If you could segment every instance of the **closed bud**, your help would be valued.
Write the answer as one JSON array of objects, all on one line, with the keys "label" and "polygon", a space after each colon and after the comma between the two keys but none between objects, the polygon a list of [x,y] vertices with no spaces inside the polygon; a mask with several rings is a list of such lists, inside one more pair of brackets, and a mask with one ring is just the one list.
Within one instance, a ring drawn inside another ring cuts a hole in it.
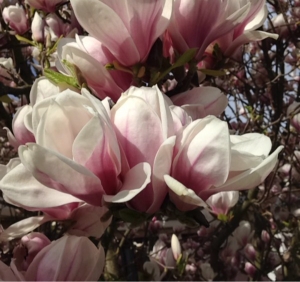
[{"label": "closed bud", "polygon": [[261,234],[261,238],[263,242],[268,243],[270,241],[270,237],[269,233],[265,230],[263,230]]},{"label": "closed bud", "polygon": [[217,215],[222,214],[226,215],[231,207],[235,206],[238,201],[239,197],[239,192],[237,191],[223,191],[225,192],[220,192],[209,197],[207,201],[206,202],[211,208],[213,212]]},{"label": "closed bud", "polygon": [[251,277],[253,277],[255,275],[256,271],[255,265],[254,267],[250,262],[246,262],[245,264],[245,268],[244,269],[247,274]]},{"label": "closed bud", "polygon": [[34,15],[34,17],[31,25],[32,35],[32,39],[35,41],[39,42],[43,42],[44,40],[44,28],[45,24],[43,19],[42,18],[37,11]]},{"label": "closed bud", "polygon": [[245,247],[244,250],[245,254],[247,257],[249,259],[253,261],[255,260],[256,256],[256,251],[253,245],[248,243]]},{"label": "closed bud", "polygon": [[177,261],[177,260],[181,254],[181,248],[180,243],[177,236],[174,234],[173,233],[171,240],[171,247],[173,254],[175,260]]}]

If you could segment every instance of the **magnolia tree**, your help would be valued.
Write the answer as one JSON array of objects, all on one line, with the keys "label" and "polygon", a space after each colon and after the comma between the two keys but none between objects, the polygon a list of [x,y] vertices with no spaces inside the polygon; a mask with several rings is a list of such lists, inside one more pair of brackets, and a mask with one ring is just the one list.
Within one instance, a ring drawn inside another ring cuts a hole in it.
[{"label": "magnolia tree", "polygon": [[300,154],[298,150],[300,138],[299,35],[300,1],[296,0],[73,0],[41,0],[5,1],[1,3],[0,113],[5,134],[1,138],[0,188],[1,192],[0,280],[41,281],[153,280],[252,281],[298,280],[300,276],[300,193]]}]

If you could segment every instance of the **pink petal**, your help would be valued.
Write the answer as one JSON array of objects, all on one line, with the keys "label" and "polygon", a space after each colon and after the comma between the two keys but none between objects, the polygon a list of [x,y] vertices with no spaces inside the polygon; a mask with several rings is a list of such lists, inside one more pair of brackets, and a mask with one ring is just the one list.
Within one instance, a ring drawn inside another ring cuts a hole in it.
[{"label": "pink petal", "polygon": [[[109,73],[102,64],[97,61],[92,57],[83,51],[73,46],[67,45],[63,47],[62,59],[63,58],[77,66],[81,72],[83,76],[87,81],[88,85],[94,89],[97,93],[99,97],[103,99],[107,96],[111,97],[115,102],[119,97],[123,90],[118,86]],[[84,6],[90,6],[89,4]],[[103,97],[103,91],[105,95]]]},{"label": "pink petal", "polygon": [[119,142],[125,152],[128,162],[131,167],[141,162],[147,162],[152,165],[156,154],[160,146],[163,142],[163,131],[161,121],[156,112],[141,98],[128,96],[116,104],[112,109],[111,114],[111,118],[114,125]]},{"label": "pink petal", "polygon": [[200,120],[198,120],[192,123],[185,128],[186,133],[183,139],[178,153],[173,162],[172,176],[187,187],[195,190],[196,194],[203,190],[207,189],[213,185],[220,185],[224,183],[228,177],[230,161],[230,154],[229,133],[227,124],[212,116],[210,116]]},{"label": "pink petal", "polygon": [[[84,1],[78,0],[72,0],[71,3],[75,14],[79,22],[86,31],[91,35],[103,43],[120,62],[124,65],[132,65],[140,61],[141,58],[137,48],[128,30],[119,15],[110,7],[102,1],[94,0],[89,0],[89,6]],[[118,1],[117,5],[123,6]],[[125,14],[123,9],[123,14]]]},{"label": "pink petal", "polygon": [[41,210],[49,208],[61,206],[70,203],[77,202],[82,201],[68,194],[63,193],[50,188],[46,187],[35,179],[29,171],[25,168],[23,164],[19,164],[7,173],[2,179],[0,183],[2,192],[4,197],[6,201],[14,205],[22,207],[29,210]]},{"label": "pink petal", "polygon": [[102,216],[109,210],[105,207],[96,207],[85,204],[73,211],[69,218],[71,220],[75,222],[68,231],[68,234],[79,236],[82,236],[99,238],[102,236],[106,229],[111,223],[112,217],[111,217],[106,221],[104,222],[101,220]]},{"label": "pink petal", "polygon": [[78,163],[82,165],[94,173],[101,181],[103,188],[107,194],[111,195],[116,193],[121,184],[118,178],[121,171],[121,167],[120,152],[117,140],[113,132],[106,123],[105,120],[101,120],[100,116],[95,116],[90,120],[77,136],[72,147],[73,159]]},{"label": "pink petal", "polygon": [[81,130],[84,125],[91,119],[91,115],[84,107],[77,108],[73,106],[71,101],[75,101],[75,99],[70,99],[69,107],[66,105],[60,105],[55,101],[50,105],[48,109],[43,116],[38,126],[36,134],[36,139],[38,144],[51,150],[53,150],[63,155],[72,159],[72,145],[76,137]]},{"label": "pink petal", "polygon": [[30,101],[31,105],[34,105],[43,100],[49,97],[55,96],[60,93],[59,92],[59,88],[48,79],[44,77],[39,77],[41,78],[36,79],[32,86],[30,93]]},{"label": "pink petal", "polygon": [[207,206],[205,202],[199,197],[196,194],[193,190],[188,188],[184,185],[172,177],[168,175],[165,175],[164,178],[167,185],[171,190],[170,193],[170,198],[171,200],[176,206],[179,210],[186,211],[194,209],[198,206],[202,207],[206,207]]},{"label": "pink petal", "polygon": [[85,237],[69,236],[67,235],[53,242],[41,250],[30,265],[25,275],[27,281],[76,281],[97,281],[102,273],[104,265],[105,257],[104,251],[102,247],[98,249],[89,239]]},{"label": "pink petal", "polygon": [[32,174],[37,180],[49,188],[53,188],[64,193],[70,194],[93,205],[101,205],[102,197],[104,193],[101,182],[91,171],[69,159],[55,152],[42,147],[37,144],[30,143],[26,146],[19,146],[19,155],[21,160],[24,165]]},{"label": "pink petal", "polygon": [[34,216],[36,217],[32,217],[26,218],[10,226],[1,233],[0,237],[0,241],[5,241],[14,239],[19,238],[27,234],[35,229],[44,223],[50,220],[50,218],[43,216]]},{"label": "pink petal", "polygon": [[225,56],[231,57],[234,55],[238,48],[250,42],[254,42],[263,40],[264,39],[269,38],[278,39],[278,34],[270,33],[262,31],[247,31],[241,35],[234,40],[226,50],[225,52]]},{"label": "pink petal", "polygon": [[172,162],[173,153],[173,149],[175,142],[175,135],[166,140],[160,147],[155,157],[153,166],[152,183],[148,185],[145,189],[130,202],[130,204],[134,209],[151,214],[157,212],[161,206],[167,194],[167,188],[164,179],[164,175],[170,173],[171,166]]},{"label": "pink petal", "polygon": [[144,190],[148,183],[150,183],[151,171],[151,166],[147,163],[139,163],[131,169],[128,172],[125,176],[125,178],[123,182],[123,185],[120,191],[120,192],[115,195],[104,195],[104,198],[103,196],[105,202],[120,203],[127,202],[133,198],[143,190]]},{"label": "pink petal", "polygon": [[235,176],[229,179],[222,185],[212,189],[202,192],[201,195],[202,198],[207,199],[211,195],[223,191],[231,191],[246,190],[251,189],[255,187],[265,180],[265,179],[273,169],[276,164],[278,159],[278,155],[283,148],[282,145],[267,158],[263,161],[256,167],[250,169],[238,174]]},{"label": "pink petal", "polygon": [[[174,104],[178,106],[183,106],[185,105],[184,109],[189,113],[191,113],[187,109],[186,105],[192,106],[193,105],[202,105],[205,111],[205,115],[214,115],[219,116],[225,109],[227,107],[228,101],[225,95],[217,88],[207,86],[209,87],[196,87],[186,92],[176,95],[171,98]],[[195,114],[192,115],[194,121],[196,119]],[[203,117],[205,116],[200,116]]]},{"label": "pink petal", "polygon": [[1,261],[0,262],[0,280],[3,281],[18,281],[16,277],[9,266],[8,266]]}]

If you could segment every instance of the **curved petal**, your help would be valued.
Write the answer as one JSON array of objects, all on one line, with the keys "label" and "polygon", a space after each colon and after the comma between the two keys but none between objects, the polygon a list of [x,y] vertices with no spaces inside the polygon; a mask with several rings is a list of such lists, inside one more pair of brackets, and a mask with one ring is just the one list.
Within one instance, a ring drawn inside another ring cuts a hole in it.
[{"label": "curved petal", "polygon": [[246,26],[244,30],[247,31],[255,30],[261,26],[262,26],[266,19],[268,15],[268,11],[267,4],[266,6],[264,2],[262,6],[262,7],[256,15],[253,20],[250,21]]},{"label": "curved petal", "polygon": [[167,188],[164,179],[164,174],[170,174],[171,167],[172,163],[173,152],[173,148],[175,144],[175,136],[173,136],[164,141],[164,142],[160,147],[155,157],[152,170],[152,180],[151,184],[146,187],[141,193],[130,202],[130,204],[134,209],[151,214],[157,212],[161,206],[167,194]]},{"label": "curved petal", "polygon": [[5,264],[1,261],[0,262],[0,281],[18,281],[18,280],[12,271],[10,267]]},{"label": "curved petal", "polygon": [[102,246],[98,249],[88,238],[69,235],[65,235],[42,249],[36,256],[30,265],[26,272],[25,277],[27,281],[97,281],[103,271],[105,256]]},{"label": "curved petal", "polygon": [[178,181],[172,177],[168,175],[165,175],[164,178],[167,185],[171,190],[174,193],[170,193],[170,197],[172,201],[176,206],[179,210],[185,211],[189,210],[194,209],[198,206],[203,207],[207,207],[206,203],[199,197],[196,195],[194,191],[188,188]]},{"label": "curved petal", "polygon": [[128,96],[116,104],[111,111],[111,118],[114,125],[119,142],[125,153],[129,164],[131,167],[141,162],[147,162],[152,165],[156,154],[160,146],[163,142],[163,131],[161,121],[157,113],[141,98],[132,96]]},{"label": "curved petal", "polygon": [[232,144],[231,149],[231,157],[232,155],[230,171],[240,171],[255,167],[261,163],[268,155],[271,149],[272,145],[270,138],[262,134],[254,133],[248,133],[250,134],[245,134],[241,136],[231,135],[230,140]]},{"label": "curved petal", "polygon": [[45,77],[39,77],[41,78],[36,79],[33,85],[32,86],[30,93],[30,102],[32,106],[45,99],[46,98],[54,96],[58,94],[59,94],[59,87],[54,84]]},{"label": "curved petal", "polygon": [[156,85],[151,88],[149,87],[142,87],[140,88],[132,86],[126,92],[122,93],[122,95],[118,102],[121,101],[127,97],[130,96],[138,97],[144,99],[147,104],[153,109],[160,118],[163,132],[163,138],[166,139],[171,136],[174,135],[172,114],[169,107],[169,103],[172,103],[169,98],[160,91],[157,85]]},{"label": "curved petal", "polygon": [[23,145],[27,143],[28,142],[35,142],[35,139],[32,133],[30,128],[27,128],[25,122],[24,124],[24,120],[27,114],[32,112],[32,107],[29,105],[25,105],[16,112],[13,119],[12,124],[14,135],[19,144],[19,145]]},{"label": "curved petal", "polygon": [[42,147],[37,144],[30,143],[26,146],[19,146],[19,155],[21,160],[24,165],[32,174],[37,180],[49,188],[53,188],[64,193],[68,193],[93,205],[101,205],[102,197],[104,193],[101,182],[91,171],[69,159],[55,152]]},{"label": "curved petal", "polygon": [[191,116],[181,107],[172,105],[171,107],[170,105],[170,110],[172,115],[173,121],[174,133],[176,134],[185,126],[191,123],[192,121]]},{"label": "curved petal", "polygon": [[0,242],[3,241],[8,241],[14,239],[19,238],[27,234],[35,229],[44,223],[52,219],[45,216],[34,216],[36,217],[32,217],[26,218],[18,222],[13,224],[1,233],[0,238]]},{"label": "curved petal", "polygon": [[209,87],[197,87],[193,89],[183,93],[173,96],[171,99],[175,105],[179,106],[183,106],[183,109],[191,116],[193,120],[204,117],[208,115],[213,115],[218,116],[224,111],[227,106],[228,102],[227,97],[217,88],[207,86]]},{"label": "curved petal", "polygon": [[280,145],[273,153],[256,167],[245,171],[229,179],[222,185],[200,193],[200,196],[206,200],[209,196],[218,192],[224,191],[247,190],[255,187],[265,180],[265,179],[273,169],[276,164],[278,159],[278,155],[284,147]]},{"label": "curved petal", "polygon": [[[71,0],[72,7],[77,18],[82,27],[86,30],[94,37],[104,44],[121,63],[125,65],[132,65],[140,61],[140,55],[130,34],[119,15],[110,7],[102,1],[94,0],[89,0],[88,6],[85,1],[77,0]],[[117,5],[123,6],[118,1]]]},{"label": "curved petal", "polygon": [[120,181],[118,177],[121,171],[121,157],[117,139],[111,130],[99,116],[94,116],[84,127],[77,136],[73,144],[72,149],[73,159],[78,163],[82,165],[94,173],[101,181],[103,187],[107,194],[115,194],[120,186]]},{"label": "curved petal", "polygon": [[[81,50],[71,45],[67,45],[63,47],[62,59],[63,58],[77,66],[83,76],[87,81],[89,86],[93,88],[96,92],[98,97],[102,99],[108,96],[115,101],[118,99],[123,90],[118,86],[104,66],[88,54]],[[89,6],[88,4],[84,6]]]},{"label": "curved petal", "polygon": [[75,222],[68,231],[68,234],[79,236],[82,236],[100,238],[103,234],[108,226],[110,225],[112,218],[111,216],[108,220],[104,221],[101,220],[102,216],[109,210],[105,207],[98,207],[87,205],[85,204],[73,211],[68,220],[75,221]]},{"label": "curved petal", "polygon": [[71,96],[68,103],[62,103],[62,105],[55,101],[52,102],[46,111],[41,118],[36,131],[36,141],[38,144],[51,150],[53,150],[67,157],[72,158],[72,145],[76,137],[81,130],[92,117],[92,114],[85,108],[81,105],[77,106],[76,98],[71,100],[72,96]]},{"label": "curved petal", "polygon": [[146,187],[149,182],[150,184],[151,170],[151,166],[147,163],[143,162],[145,163],[140,163],[135,166],[128,171],[123,182],[123,185],[120,191],[120,192],[115,195],[111,196],[112,195],[104,195],[103,198],[105,202],[120,203],[127,202],[133,198],[142,191]]},{"label": "curved petal", "polygon": [[247,43],[252,42],[260,41],[264,39],[269,38],[278,39],[279,35],[278,34],[270,33],[262,31],[247,31],[241,35],[234,40],[230,45],[230,47],[226,49],[225,54],[225,56],[229,57],[233,56],[236,50],[240,47]]},{"label": "curved petal", "polygon": [[4,197],[7,202],[20,207],[31,210],[41,210],[49,208],[61,206],[70,203],[82,201],[68,194],[63,193],[47,187],[42,184],[35,179],[29,171],[25,168],[23,164],[19,164],[7,173],[0,182],[0,186]]},{"label": "curved petal", "polygon": [[228,176],[230,163],[230,152],[229,133],[227,124],[212,116],[209,116],[203,119],[195,121],[186,127],[183,131],[183,138],[176,157],[173,162],[172,176],[187,187],[194,189],[197,195],[201,191],[210,188],[211,186],[224,184]]}]

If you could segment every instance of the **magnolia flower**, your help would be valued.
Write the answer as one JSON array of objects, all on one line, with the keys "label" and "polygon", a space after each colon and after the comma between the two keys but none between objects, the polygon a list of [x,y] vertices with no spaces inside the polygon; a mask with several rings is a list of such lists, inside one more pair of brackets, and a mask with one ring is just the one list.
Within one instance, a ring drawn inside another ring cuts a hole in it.
[{"label": "magnolia flower", "polygon": [[65,2],[65,0],[26,0],[25,2],[31,6],[37,9],[43,10],[43,11],[51,13],[56,11],[56,6],[60,4]]},{"label": "magnolia flower", "polygon": [[[174,5],[173,17],[168,28],[168,32],[171,37],[174,47],[178,52],[183,53],[189,49],[194,48],[198,48],[196,56],[197,61],[201,60],[205,50],[211,42],[232,31],[237,26],[245,20],[249,12],[250,6],[250,0],[244,1],[243,0],[242,5],[234,5],[234,3],[238,1],[227,1],[215,0],[217,1],[204,0],[200,1],[196,0],[175,0]],[[214,11],[214,17],[213,17],[206,11]]]},{"label": "magnolia flower", "polygon": [[26,271],[36,256],[44,247],[48,246],[51,242],[44,234],[36,232],[34,232],[22,237],[20,241],[20,244],[15,247],[13,253],[14,261],[15,259],[14,263],[20,271]]},{"label": "magnolia flower", "polygon": [[35,256],[25,272],[24,270],[18,268],[15,260],[12,261],[10,268],[0,261],[0,278],[8,281],[14,281],[18,280],[25,281],[73,281],[77,280],[86,281],[97,281],[101,275],[104,267],[105,259],[105,255],[102,246],[96,247],[87,237],[67,236],[63,236],[63,237],[42,248]]},{"label": "magnolia flower", "polygon": [[150,181],[150,164],[140,161],[130,168],[125,165],[126,161],[120,149],[107,112],[109,108],[108,103],[105,110],[104,104],[108,101],[101,102],[90,95],[87,90],[83,90],[82,95],[68,89],[62,92],[37,102],[39,95],[35,93],[31,112],[26,115],[24,126],[35,136],[36,143],[28,143],[19,147],[18,151],[21,163],[13,168],[1,179],[0,186],[6,200],[15,205],[34,209],[51,208],[83,201],[95,206],[102,206],[106,202],[127,202],[143,190]]},{"label": "magnolia flower", "polygon": [[212,43],[211,48],[208,48],[208,53],[212,54],[213,50],[213,45],[217,43],[225,56],[228,57],[233,57],[240,60],[240,47],[247,43],[255,41],[260,41],[264,39],[269,37],[275,39],[279,38],[277,34],[269,33],[262,31],[256,31],[265,21],[267,17],[268,13],[265,0],[247,0],[246,6],[244,0],[237,0],[235,1],[229,1],[226,11],[228,16],[248,5],[247,11],[242,21],[236,25],[233,30],[226,34],[218,38]]},{"label": "magnolia flower", "polygon": [[35,81],[31,89],[30,96],[30,104],[22,107],[17,111],[13,118],[12,125],[13,133],[6,127],[8,139],[11,145],[17,150],[20,145],[24,145],[28,142],[35,142],[35,138],[33,134],[32,123],[32,109],[35,104],[49,97],[57,95],[59,92],[59,87],[50,82],[47,78],[41,77]]},{"label": "magnolia flower", "polygon": [[282,146],[277,149],[269,158],[268,154],[271,149],[271,142],[269,138],[263,135],[253,133],[240,136],[230,136],[227,123],[223,122],[212,116],[211,116],[192,122],[176,135],[176,142],[173,153],[173,159],[171,173],[164,176],[166,182],[170,190],[170,197],[180,211],[190,210],[198,206],[206,206],[205,201],[213,194],[224,191],[230,191],[250,189],[261,183],[273,169],[277,161],[278,153],[282,150]]},{"label": "magnolia flower", "polygon": [[116,59],[103,44],[92,37],[88,36],[83,37],[76,36],[77,39],[63,38],[59,41],[57,51],[58,57],[56,61],[56,66],[59,71],[68,75],[72,75],[67,66],[61,63],[64,60],[76,66],[78,74],[78,76],[82,76],[85,81],[94,92],[96,96],[102,99],[108,96],[115,102],[117,101],[123,91],[127,90],[132,82],[132,75],[125,72],[116,70],[108,71],[105,67],[105,65],[116,60]]},{"label": "magnolia flower", "polygon": [[16,31],[17,34],[23,34],[29,29],[29,25],[25,12],[23,8],[17,4],[15,5],[11,5],[7,7],[5,7],[2,13],[3,18],[6,23],[9,24],[10,28]]},{"label": "magnolia flower", "polygon": [[167,187],[163,179],[164,174],[169,174],[171,166],[173,148],[175,141],[173,120],[169,104],[172,104],[170,100],[160,92],[157,86],[151,88],[147,87],[137,88],[132,86],[128,91],[124,92],[111,111],[111,119],[114,126],[119,143],[126,156],[129,167],[133,167],[142,162],[146,162],[150,164],[152,168],[152,172],[151,181],[144,190],[129,203],[133,208],[143,212],[152,213],[159,209],[167,193]]},{"label": "magnolia flower", "polygon": [[151,1],[145,0],[138,1],[124,0],[112,0],[108,1],[102,0],[71,0],[72,7],[79,22],[88,33],[103,44],[108,49],[118,62],[125,66],[131,66],[139,62],[144,62],[147,58],[149,52],[156,39],[163,34],[167,27],[172,14],[172,0]]},{"label": "magnolia flower", "polygon": [[239,192],[237,191],[223,191],[225,192],[220,192],[209,197],[206,201],[206,202],[210,207],[215,214],[217,215],[222,214],[226,215],[228,213],[229,209],[236,205],[238,201],[239,197]]},{"label": "magnolia flower", "polygon": [[58,40],[59,37],[63,35],[67,35],[71,29],[71,28],[70,24],[64,23],[61,18],[59,18],[56,14],[52,13],[50,14],[49,14],[45,17],[45,21],[47,24],[50,30],[51,34],[51,40],[54,41]]}]

